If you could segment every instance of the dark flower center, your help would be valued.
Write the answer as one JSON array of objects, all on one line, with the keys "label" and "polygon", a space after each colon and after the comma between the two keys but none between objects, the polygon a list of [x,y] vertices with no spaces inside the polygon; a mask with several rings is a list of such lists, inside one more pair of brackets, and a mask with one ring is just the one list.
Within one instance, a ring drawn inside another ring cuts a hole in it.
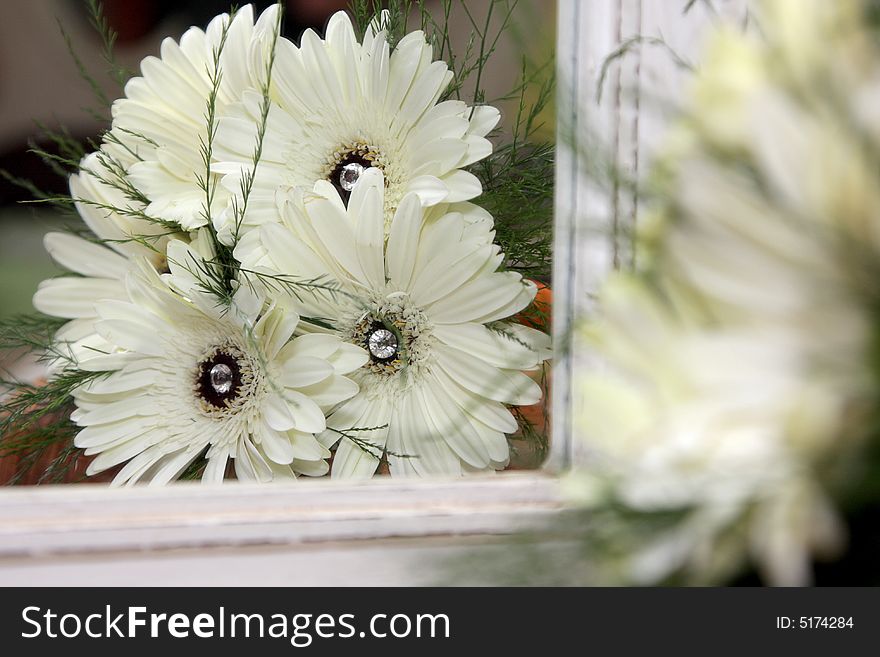
[{"label": "dark flower center", "polygon": [[351,152],[342,159],[331,172],[329,176],[329,180],[336,189],[345,205],[347,206],[351,193],[358,182],[360,177],[365,170],[373,166],[373,161],[358,152]]},{"label": "dark flower center", "polygon": [[236,358],[228,353],[218,350],[210,357],[201,362],[198,369],[196,385],[197,394],[208,403],[217,408],[225,408],[238,396],[242,383],[241,368]]},{"label": "dark flower center", "polygon": [[397,335],[380,322],[374,322],[366,333],[365,344],[372,360],[377,363],[386,363],[391,362],[399,357],[399,341]]}]

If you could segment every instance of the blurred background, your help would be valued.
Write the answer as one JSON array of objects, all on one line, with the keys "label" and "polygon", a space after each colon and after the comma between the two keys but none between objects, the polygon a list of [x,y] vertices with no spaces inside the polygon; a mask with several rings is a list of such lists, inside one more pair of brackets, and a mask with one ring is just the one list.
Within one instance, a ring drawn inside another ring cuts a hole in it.
[{"label": "blurred background", "polygon": [[[0,170],[7,172],[0,183],[0,319],[32,311],[31,298],[40,280],[58,273],[42,247],[42,235],[72,221],[38,205],[26,203],[33,195],[9,180],[9,176],[33,182],[40,189],[59,194],[67,193],[66,181],[28,150],[34,141],[51,152],[53,147],[41,138],[41,125],[53,130],[66,130],[78,141],[98,140],[107,123],[109,108],[100,104],[93,90],[81,75],[64,35],[85,69],[93,76],[109,99],[117,98],[123,92],[107,74],[100,36],[90,22],[86,0],[4,0],[4,19],[0,24]],[[204,27],[214,16],[229,10],[230,0],[103,0],[103,12],[118,37],[114,51],[118,61],[137,73],[142,58],[157,53],[163,37],[178,39],[190,25]],[[519,0],[511,24],[499,41],[483,80],[488,101],[500,107],[507,118],[516,109],[502,98],[517,84],[524,55],[532,66],[539,66],[553,57],[555,28],[555,1]],[[331,13],[347,7],[347,0],[286,0],[283,35],[296,41],[306,27],[321,31]],[[463,51],[471,34],[470,16],[481,25],[492,3],[488,0],[465,0],[467,12],[454,1],[450,32],[454,47]],[[0,354],[0,365],[25,378],[40,374],[16,354]],[[547,108],[545,133],[550,140],[553,134],[553,108]],[[504,12],[496,7],[493,17],[495,31]],[[265,0],[253,3],[259,12],[274,3]],[[440,19],[440,0],[427,1],[428,7],[434,6]]]}]

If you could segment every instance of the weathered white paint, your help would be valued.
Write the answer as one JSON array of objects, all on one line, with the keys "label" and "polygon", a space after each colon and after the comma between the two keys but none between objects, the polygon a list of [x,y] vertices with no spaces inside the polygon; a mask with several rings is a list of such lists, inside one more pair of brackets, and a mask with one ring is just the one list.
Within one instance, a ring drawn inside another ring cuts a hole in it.
[{"label": "weathered white paint", "polygon": [[[595,313],[595,295],[611,270],[632,267],[638,255],[632,247],[632,236],[638,224],[637,182],[644,176],[653,153],[662,143],[664,131],[680,102],[699,57],[707,29],[720,22],[745,23],[748,0],[699,0],[685,13],[686,0],[559,0],[557,69],[558,73],[559,138],[557,147],[555,268],[554,273],[554,320],[557,357],[555,362],[553,414],[555,430],[549,467],[556,472],[589,458],[583,447],[588,441],[578,435],[577,372],[601,368],[603,364],[578,341],[577,322]],[[623,56],[609,58],[624,49]]]},{"label": "weathered white paint", "polygon": [[538,473],[509,474],[452,481],[403,481],[386,479],[355,483],[319,479],[269,487],[233,483],[210,487],[192,483],[157,489],[142,488],[111,490],[99,485],[18,488],[4,491],[0,513],[0,582],[7,584],[109,585],[244,584],[415,584],[439,576],[429,568],[437,560],[461,553],[494,537],[534,527],[557,515],[564,507],[554,478]]},{"label": "weathered white paint", "polygon": [[498,554],[505,549],[504,537],[453,535],[424,537],[299,544],[192,548],[155,551],[96,552],[44,557],[4,560],[0,575],[4,586],[246,586],[433,586],[452,584],[468,585],[476,580],[466,575],[475,559]]}]

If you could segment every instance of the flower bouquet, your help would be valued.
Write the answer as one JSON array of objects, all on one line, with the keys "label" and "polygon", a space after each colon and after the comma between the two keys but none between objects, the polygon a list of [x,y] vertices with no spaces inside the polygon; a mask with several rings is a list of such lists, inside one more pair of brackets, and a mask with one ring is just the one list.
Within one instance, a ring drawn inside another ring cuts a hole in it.
[{"label": "flower bouquet", "polygon": [[[112,123],[91,152],[43,153],[57,166],[70,166],[70,197],[41,199],[73,208],[85,224],[45,236],[46,249],[71,274],[43,281],[33,299],[39,315],[3,325],[3,346],[27,346],[43,354],[49,381],[39,387],[8,381],[0,424],[0,453],[36,460],[53,444],[89,458],[87,475],[112,472],[114,485],[163,484],[183,477],[218,483],[228,477],[263,482],[307,476],[370,477],[381,467],[394,476],[458,475],[503,469],[511,458],[508,438],[530,423],[517,407],[539,404],[543,389],[529,374],[541,370],[551,353],[545,322],[534,322],[535,279],[548,276],[550,188],[530,191],[528,183],[551,175],[552,147],[529,142],[550,87],[530,106],[522,95],[512,137],[499,148],[492,143],[501,113],[484,101],[479,76],[493,48],[488,22],[478,33],[480,50],[454,56],[444,26],[422,11],[420,30],[406,31],[409,3],[354,3],[352,12],[332,15],[323,37],[308,29],[297,44],[281,35],[280,5],[256,16],[249,5],[162,43],[160,55],[147,57],[112,106]],[[112,48],[113,35],[94,4],[94,19]],[[469,103],[464,98],[464,83],[476,85]]]}]

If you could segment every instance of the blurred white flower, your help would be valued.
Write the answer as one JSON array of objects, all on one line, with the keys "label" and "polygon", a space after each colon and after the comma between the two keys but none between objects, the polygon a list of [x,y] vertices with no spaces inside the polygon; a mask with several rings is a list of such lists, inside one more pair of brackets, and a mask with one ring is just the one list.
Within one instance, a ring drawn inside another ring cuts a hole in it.
[{"label": "blurred white flower", "polygon": [[[811,371],[811,355],[797,326],[715,327],[698,323],[655,297],[642,283],[622,277],[609,282],[601,299],[601,320],[589,329],[588,344],[604,357],[606,366],[578,381],[580,428],[590,449],[588,473],[578,475],[603,480],[620,502],[642,512],[690,509],[691,526],[685,531],[661,538],[662,550],[653,544],[640,547],[633,563],[638,563],[642,549],[652,554],[650,576],[636,568],[643,579],[661,579],[688,564],[695,543],[721,537],[745,517],[740,544],[742,555],[750,549],[775,583],[796,584],[808,581],[811,553],[832,553],[844,538],[821,481],[814,481],[827,458],[846,445],[841,443],[841,430],[849,402],[860,394],[861,351],[850,352],[852,371]],[[786,513],[792,496],[804,504]],[[771,531],[765,526],[767,517],[776,517]],[[778,554],[776,544],[786,544],[785,555]]]},{"label": "blurred white flower", "polygon": [[677,575],[705,583],[732,575],[749,559],[772,584],[809,584],[813,557],[835,555],[847,541],[838,496],[842,486],[859,485],[848,478],[868,435],[864,420],[877,380],[872,357],[880,244],[880,191],[876,164],[880,146],[880,119],[861,110],[880,80],[880,51],[863,26],[863,3],[772,0],[760,4],[761,36],[725,31],[713,42],[654,182],[662,201],[642,243],[642,274],[613,276],[601,294],[599,317],[585,329],[586,344],[599,354],[605,366],[584,376],[579,386],[579,423],[592,456],[578,485],[592,506],[611,498],[637,513],[682,513],[661,532],[628,546],[627,577],[644,584]]}]

